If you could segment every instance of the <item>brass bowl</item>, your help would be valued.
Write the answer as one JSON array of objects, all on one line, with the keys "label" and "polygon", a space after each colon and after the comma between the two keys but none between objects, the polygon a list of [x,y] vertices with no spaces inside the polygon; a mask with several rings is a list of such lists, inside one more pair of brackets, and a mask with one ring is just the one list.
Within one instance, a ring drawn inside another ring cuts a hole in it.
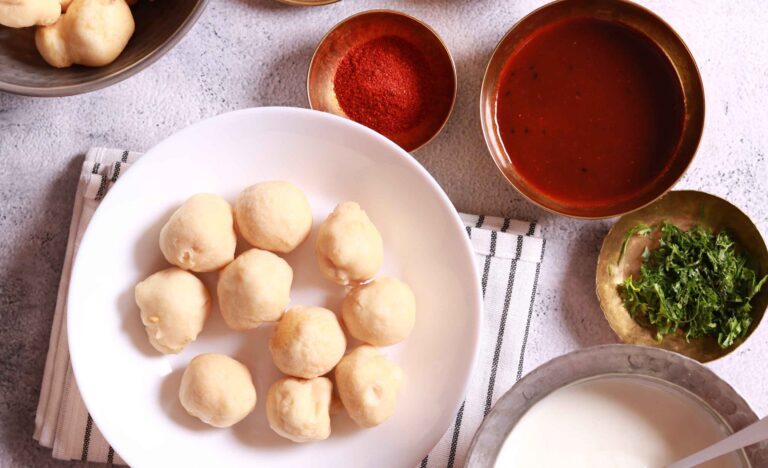
[{"label": "brass bowl", "polygon": [[640,256],[645,247],[654,243],[653,237],[633,236],[628,242],[624,257],[619,261],[620,254],[626,233],[637,224],[643,223],[651,225],[666,221],[686,230],[698,224],[715,232],[725,230],[730,234],[752,261],[759,277],[768,274],[768,249],[757,228],[747,215],[730,203],[713,195],[697,191],[672,191],[656,202],[644,208],[624,216],[612,227],[604,240],[599,254],[596,275],[596,289],[600,305],[612,329],[624,343],[658,347],[677,352],[702,362],[707,362],[723,357],[736,349],[751,335],[761,322],[768,304],[768,287],[764,287],[753,299],[753,322],[746,336],[727,349],[720,348],[714,337],[687,340],[678,336],[666,336],[660,344],[654,337],[655,331],[636,322],[623,305],[617,287],[626,278],[639,272],[641,262]]},{"label": "brass bowl", "polygon": [[452,89],[451,103],[444,112],[428,114],[419,125],[393,137],[393,141],[407,151],[415,151],[433,139],[444,127],[454,106],[456,97],[456,71],[453,59],[445,44],[436,32],[422,21],[398,11],[386,10],[370,10],[346,18],[331,29],[320,41],[310,62],[307,80],[307,88],[309,104],[312,109],[347,117],[339,105],[334,89],[334,76],[338,65],[349,50],[368,41],[382,36],[394,35],[409,41],[422,52],[430,69],[444,80],[450,80]]},{"label": "brass bowl", "polygon": [[276,0],[279,2],[290,5],[297,6],[318,6],[325,5],[337,2],[340,0]]},{"label": "brass bowl", "polygon": [[134,17],[136,29],[125,49],[115,61],[108,65],[95,68],[80,66],[59,69],[49,66],[42,58],[36,49],[34,37],[35,28],[25,28],[17,29],[0,27],[0,91],[32,96],[67,96],[90,92],[115,84],[148,67],[177,44],[196,22],[209,0],[170,0],[154,1],[142,0],[131,8]]},{"label": "brass bowl", "polygon": [[[634,3],[622,0],[560,0],[546,5],[534,11],[522,19],[509,30],[496,47],[486,69],[482,84],[480,100],[480,112],[482,129],[487,146],[497,166],[509,183],[530,201],[549,211],[576,218],[595,219],[617,216],[640,208],[654,201],[671,189],[683,174],[693,159],[702,134],[704,121],[704,92],[701,78],[694,59],[682,40],[669,25],[652,12]],[[581,207],[571,206],[552,199],[531,186],[519,175],[503,145],[497,123],[496,100],[503,68],[510,58],[532,33],[547,24],[574,17],[589,17],[621,23],[641,32],[653,41],[668,57],[680,81],[684,103],[684,119],[680,143],[671,161],[669,169],[636,196],[616,204],[596,207]]]}]

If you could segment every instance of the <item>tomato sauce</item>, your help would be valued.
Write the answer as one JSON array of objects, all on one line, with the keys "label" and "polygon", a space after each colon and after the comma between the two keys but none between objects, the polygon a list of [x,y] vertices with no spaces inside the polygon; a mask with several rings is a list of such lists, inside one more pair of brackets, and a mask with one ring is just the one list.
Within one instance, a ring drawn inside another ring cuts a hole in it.
[{"label": "tomato sauce", "polygon": [[684,104],[680,82],[668,58],[648,37],[630,27],[610,21],[588,18],[576,18],[557,22],[535,31],[511,57],[503,69],[497,96],[497,123],[503,144],[512,164],[526,183],[536,190],[561,203],[585,207],[606,205],[622,201],[641,191],[665,171],[680,140],[683,126]]}]

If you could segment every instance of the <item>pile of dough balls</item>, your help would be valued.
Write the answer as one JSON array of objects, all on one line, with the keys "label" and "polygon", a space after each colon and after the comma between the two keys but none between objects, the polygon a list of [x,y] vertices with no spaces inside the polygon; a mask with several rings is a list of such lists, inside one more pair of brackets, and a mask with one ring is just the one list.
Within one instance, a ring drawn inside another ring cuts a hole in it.
[{"label": "pile of dough balls", "polygon": [[[216,292],[221,316],[229,328],[236,331],[250,330],[270,322],[275,323],[269,342],[269,351],[276,367],[286,376],[271,385],[265,401],[268,423],[276,434],[299,444],[329,438],[334,401],[344,407],[352,420],[362,428],[377,426],[393,416],[404,377],[401,368],[376,349],[406,340],[416,325],[416,299],[410,287],[396,277],[376,277],[383,263],[383,241],[379,231],[357,202],[340,203],[318,228],[315,251],[321,273],[334,283],[348,287],[338,318],[334,311],[321,307],[295,305],[289,308],[294,269],[280,254],[290,253],[309,237],[314,219],[307,196],[296,186],[286,181],[267,181],[244,189],[233,206],[216,194],[196,194],[184,202],[170,217],[160,232],[159,245],[162,255],[171,266],[136,284],[135,297],[150,344],[162,354],[179,353],[201,333],[212,304],[211,294],[195,273],[218,273]],[[214,427],[228,427],[244,419],[255,408],[257,397],[251,374],[245,365],[223,354],[201,354],[191,360],[183,375],[178,397],[187,413]],[[364,343],[345,355],[348,341],[346,333]],[[251,247],[236,256],[238,233]],[[334,374],[338,399],[334,399],[334,384],[327,376]]]},{"label": "pile of dough balls", "polygon": [[122,53],[135,30],[135,24],[130,7],[136,0],[0,0],[0,25],[16,28],[36,27],[35,40],[38,51],[46,62],[55,68],[64,68],[76,64],[92,67],[98,67],[110,64]]}]

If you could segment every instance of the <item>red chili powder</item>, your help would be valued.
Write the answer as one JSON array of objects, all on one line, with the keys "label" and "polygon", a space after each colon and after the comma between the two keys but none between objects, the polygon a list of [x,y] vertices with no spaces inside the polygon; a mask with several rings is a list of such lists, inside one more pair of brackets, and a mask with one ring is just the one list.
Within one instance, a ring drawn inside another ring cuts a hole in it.
[{"label": "red chili powder", "polygon": [[386,136],[391,137],[416,126],[424,115],[434,96],[430,91],[430,82],[435,80],[430,75],[430,71],[424,55],[411,43],[402,38],[394,36],[383,36],[364,43],[352,49],[344,56],[339,64],[334,77],[334,90],[341,107],[348,117]]}]

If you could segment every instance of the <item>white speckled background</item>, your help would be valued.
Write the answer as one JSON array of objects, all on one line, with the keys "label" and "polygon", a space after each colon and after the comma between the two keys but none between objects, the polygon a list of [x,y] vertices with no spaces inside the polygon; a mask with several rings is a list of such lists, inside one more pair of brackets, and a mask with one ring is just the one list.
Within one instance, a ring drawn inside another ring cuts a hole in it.
[{"label": "white speckled background", "polygon": [[[599,245],[611,222],[582,222],[547,214],[524,201],[502,180],[484,146],[478,117],[477,104],[483,69],[497,41],[518,18],[544,2],[537,0],[347,0],[333,5],[313,8],[288,7],[270,0],[213,0],[201,20],[181,44],[146,71],[115,86],[88,95],[54,99],[39,99],[0,94],[0,467],[78,466],[49,460],[49,453],[32,442],[33,422],[75,185],[83,153],[91,146],[107,145],[144,151],[169,134],[197,120],[239,108],[268,105],[306,106],[305,73],[317,40],[335,23],[354,12],[374,8],[402,9],[428,22],[443,36],[456,60],[459,78],[458,104],[443,134],[415,156],[434,175],[460,211],[539,219],[549,240],[528,348],[527,369],[575,348],[615,341],[602,316],[594,294],[593,277]],[[761,0],[645,0],[640,2],[664,17],[686,41],[701,67],[706,91],[707,112],[705,133],[695,162],[677,187],[705,190],[727,198],[751,216],[765,237],[768,231],[768,3]],[[711,367],[736,387],[761,416],[768,413],[768,326],[763,326],[742,349]]]}]

